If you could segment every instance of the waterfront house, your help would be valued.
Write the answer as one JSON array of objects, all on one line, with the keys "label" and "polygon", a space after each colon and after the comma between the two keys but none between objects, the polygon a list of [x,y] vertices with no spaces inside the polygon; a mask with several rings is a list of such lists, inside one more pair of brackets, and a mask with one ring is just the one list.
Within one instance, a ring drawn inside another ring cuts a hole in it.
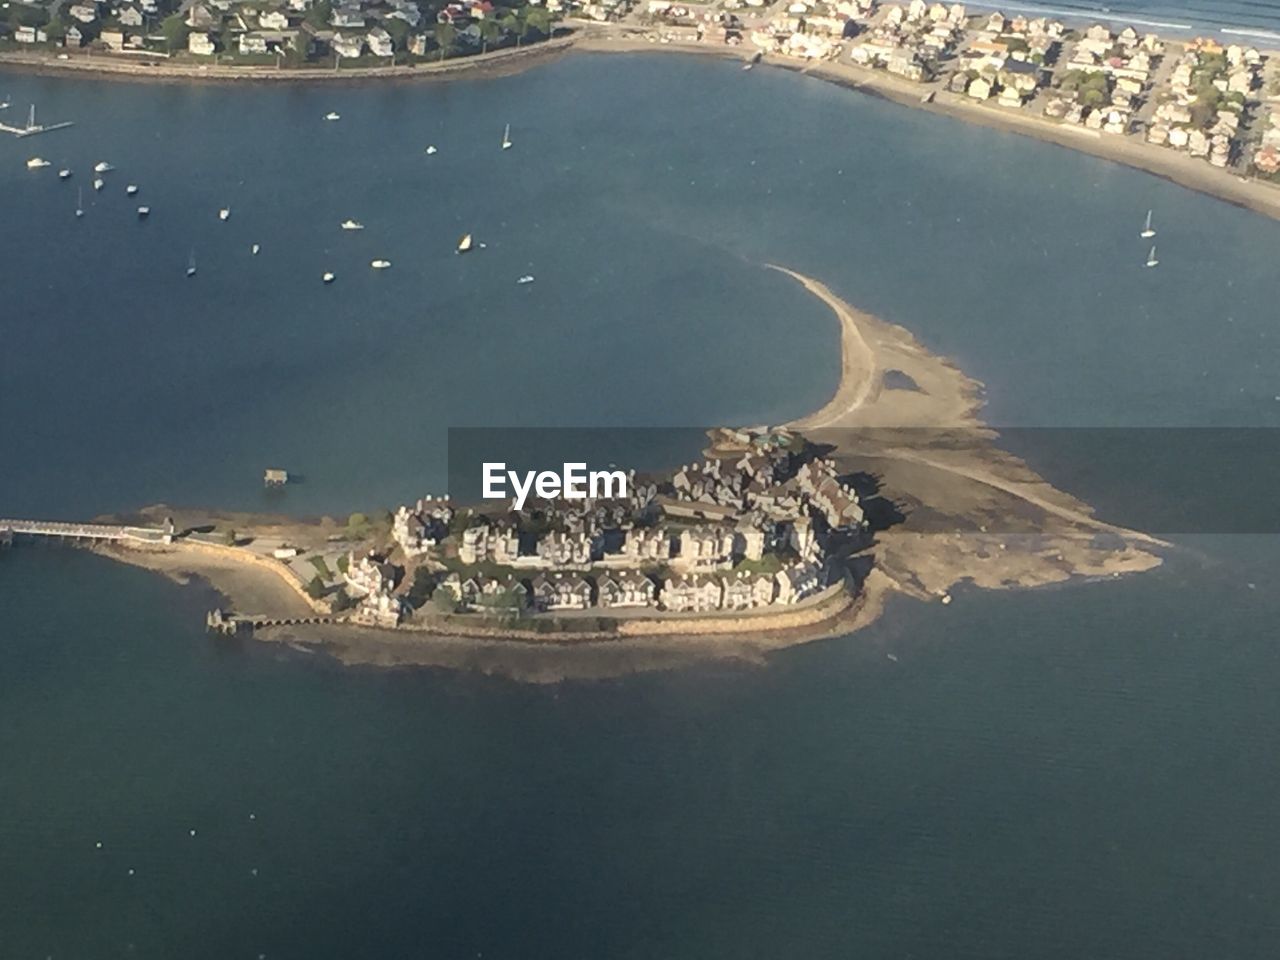
[{"label": "waterfront house", "polygon": [[209,34],[201,31],[196,31],[188,34],[188,51],[194,55],[203,56],[210,56],[214,54],[216,49],[214,42]]},{"label": "waterfront house", "polygon": [[428,51],[428,37],[424,34],[418,33],[412,35],[408,40],[408,52],[413,55],[418,57],[425,56]]},{"label": "waterfront house", "polygon": [[394,628],[399,624],[405,614],[405,607],[400,598],[385,594],[370,594],[362,599],[351,616],[351,621],[359,625],[387,628]]},{"label": "waterfront house", "polygon": [[29,26],[23,26],[14,31],[14,40],[19,43],[30,44],[46,42],[48,38],[44,30]]},{"label": "waterfront house", "polygon": [[78,48],[82,46],[84,42],[84,35],[77,25],[72,24],[67,30],[64,36],[64,46],[72,48]]},{"label": "waterfront house", "polygon": [[367,34],[366,41],[370,51],[373,55],[381,57],[391,57],[394,53],[394,45],[391,35],[381,27],[376,27]]},{"label": "waterfront house", "polygon": [[288,18],[282,11],[276,10],[272,10],[261,14],[258,19],[259,26],[263,29],[270,30],[286,30],[290,27]]},{"label": "waterfront house", "polygon": [[656,528],[634,528],[626,531],[623,551],[625,556],[636,561],[665,561],[671,558],[671,536],[664,527]]},{"label": "waterfront house", "polygon": [[768,574],[739,572],[722,579],[722,608],[728,610],[743,610],[771,604],[776,590],[774,578]]},{"label": "waterfront house", "polygon": [[656,584],[649,577],[635,571],[629,571],[616,574],[606,574],[597,580],[597,594],[599,606],[606,608],[649,607],[654,605],[656,593]]},{"label": "waterfront house", "polygon": [[682,530],[679,539],[680,549],[678,560],[682,565],[705,567],[724,565],[730,562],[733,553],[734,531],[726,527],[716,526],[700,526]]},{"label": "waterfront house", "polygon": [[79,22],[85,24],[90,24],[97,20],[98,16],[96,5],[88,4],[75,4],[67,9],[68,15]]},{"label": "waterfront house", "polygon": [[340,33],[335,33],[330,43],[332,49],[340,58],[355,59],[362,55],[364,48],[364,42],[362,37],[354,35],[344,35]]},{"label": "waterfront house", "polygon": [[592,605],[592,590],[590,582],[579,574],[557,572],[550,574],[540,574],[531,582],[533,602],[538,609],[549,611],[586,609]]},{"label": "waterfront house", "polygon": [[193,30],[200,31],[207,31],[215,28],[221,23],[221,17],[213,13],[205,3],[196,3],[189,9],[185,21],[186,25]]},{"label": "waterfront house", "polygon": [[777,602],[783,604],[793,604],[820,591],[824,585],[822,569],[816,563],[794,563],[786,566],[775,575]]},{"label": "waterfront house", "polygon": [[265,37],[257,33],[242,33],[238,39],[238,50],[241,55],[265,54],[269,51]]},{"label": "waterfront house", "polygon": [[329,22],[331,26],[340,29],[363,29],[366,24],[366,19],[362,10],[358,6],[341,6],[333,9]]},{"label": "waterfront house", "polygon": [[121,26],[128,27],[141,28],[144,22],[144,18],[142,12],[139,8],[132,6],[126,6],[119,11],[117,18]]},{"label": "waterfront house", "polygon": [[[480,575],[475,575],[460,579],[457,583],[455,596],[464,610],[506,613],[518,612],[529,606],[529,592],[524,583],[513,577],[488,577]],[[447,588],[453,593],[453,582],[449,581]]]},{"label": "waterfront house", "polygon": [[98,39],[98,43],[110,50],[122,50],[125,46],[126,40],[126,36],[124,32],[116,28],[104,28],[100,33]]},{"label": "waterfront house", "polygon": [[397,570],[394,566],[385,562],[382,558],[372,553],[358,557],[354,552],[348,554],[347,568],[344,578],[349,587],[359,595],[382,593],[388,593],[394,588]]},{"label": "waterfront house", "polygon": [[719,578],[706,575],[671,576],[664,583],[660,598],[663,608],[669,611],[679,613],[712,611],[720,608],[722,599],[722,582]]}]

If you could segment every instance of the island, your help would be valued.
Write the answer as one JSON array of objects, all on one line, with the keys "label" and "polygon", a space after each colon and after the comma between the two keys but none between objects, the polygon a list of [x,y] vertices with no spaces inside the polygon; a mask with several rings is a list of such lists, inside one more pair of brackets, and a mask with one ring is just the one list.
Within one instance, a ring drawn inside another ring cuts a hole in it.
[{"label": "island", "polygon": [[668,668],[706,660],[762,661],[772,650],[856,631],[876,620],[893,594],[950,605],[958,588],[1000,590],[1139,573],[1159,564],[1165,541],[1097,518],[1087,504],[1054,487],[998,444],[999,436],[981,421],[982,387],[948,361],[929,353],[906,329],[854,308],[813,277],[772,266],[827,305],[841,325],[842,374],[830,401],[810,415],[777,427],[713,428],[701,459],[662,475],[632,474],[626,498],[540,502],[514,513],[506,502],[457,503],[444,491],[379,513],[354,513],[344,521],[154,507],[85,524],[0,518],[0,546],[32,537],[56,537],[183,580],[203,577],[225,598],[206,622],[215,634],[327,651],[346,664],[445,666],[499,673],[539,683]]}]

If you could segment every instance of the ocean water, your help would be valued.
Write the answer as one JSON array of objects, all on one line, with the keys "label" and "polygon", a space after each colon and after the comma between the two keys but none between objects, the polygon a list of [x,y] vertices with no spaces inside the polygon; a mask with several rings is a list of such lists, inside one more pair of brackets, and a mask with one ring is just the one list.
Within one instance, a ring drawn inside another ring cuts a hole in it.
[{"label": "ocean water", "polygon": [[[897,602],[870,631],[777,654],[765,668],[719,664],[668,674],[538,689],[460,672],[345,670],[319,657],[209,640],[201,628],[211,594],[73,551],[30,547],[0,557],[0,959],[15,957],[1064,957],[1269,956],[1280,925],[1275,788],[1277,545],[1273,536],[1183,536],[1165,568],[1139,578],[1001,595],[961,589],[950,607]],[[574,56],[516,77],[462,84],[254,89],[86,83],[6,76],[10,98],[77,126],[46,138],[1,141],[0,514],[78,516],[153,502],[261,507],[260,469],[279,463],[307,476],[271,506],[305,514],[395,503],[440,483],[445,428],[466,425],[661,425],[782,420],[816,407],[835,385],[835,320],[764,263],[779,262],[819,278],[855,304],[904,325],[986,384],[990,419],[1003,426],[1274,426],[1280,410],[1272,260],[1280,225],[1140,173],[1044,144],[925,115],[792,74],[663,56]],[[77,223],[74,192],[99,158],[119,167]],[[1163,265],[1148,271],[1138,229],[1154,207]],[[70,185],[22,166],[33,152],[77,170]],[[122,185],[133,180],[155,212],[138,224]],[[488,246],[464,258],[451,247],[468,230]],[[367,224],[354,236],[336,228],[349,215]],[[516,148],[497,150],[508,119]],[[193,247],[200,273],[182,276]]]}]

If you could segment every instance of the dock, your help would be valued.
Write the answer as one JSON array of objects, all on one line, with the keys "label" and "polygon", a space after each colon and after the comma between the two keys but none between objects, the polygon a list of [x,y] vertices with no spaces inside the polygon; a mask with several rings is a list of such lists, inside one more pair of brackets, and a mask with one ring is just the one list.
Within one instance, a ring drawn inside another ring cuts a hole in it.
[{"label": "dock", "polygon": [[173,542],[175,534],[171,520],[162,527],[139,527],[135,526],[0,518],[0,542],[10,546],[20,538],[48,539],[70,541],[110,542],[129,541],[168,544]]},{"label": "dock", "polygon": [[20,138],[32,136],[39,134],[67,128],[72,126],[74,122],[68,121],[45,125],[40,124],[36,122],[35,104],[30,109],[27,124],[23,127],[0,123],[0,132],[8,133]]}]

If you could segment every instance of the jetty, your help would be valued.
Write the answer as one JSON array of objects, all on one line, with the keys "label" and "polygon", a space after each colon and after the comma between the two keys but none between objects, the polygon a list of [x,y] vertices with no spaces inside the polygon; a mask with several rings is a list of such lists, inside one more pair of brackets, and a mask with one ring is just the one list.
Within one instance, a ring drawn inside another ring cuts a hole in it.
[{"label": "jetty", "polygon": [[72,126],[74,122],[68,121],[45,125],[36,122],[36,109],[33,103],[29,112],[27,124],[23,127],[0,123],[0,132],[9,133],[19,138],[27,137],[60,129],[64,129]]},{"label": "jetty", "polygon": [[250,633],[255,630],[270,627],[330,624],[336,622],[334,618],[326,616],[283,618],[244,614],[237,614],[225,612],[220,609],[214,609],[207,614],[206,625],[208,631],[233,636],[243,632]]}]

